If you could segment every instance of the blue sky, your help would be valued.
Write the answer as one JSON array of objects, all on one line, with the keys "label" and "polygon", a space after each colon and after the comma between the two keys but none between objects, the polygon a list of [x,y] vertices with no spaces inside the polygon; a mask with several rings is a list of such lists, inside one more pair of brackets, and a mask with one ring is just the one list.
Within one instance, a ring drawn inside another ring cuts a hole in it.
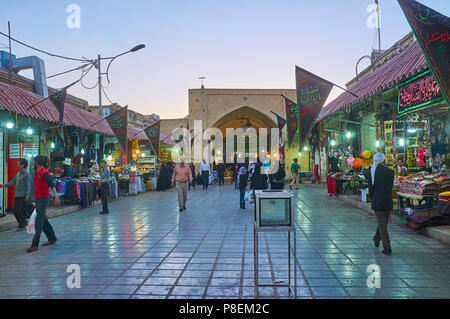
[{"label": "blue sky", "polygon": [[[111,84],[105,90],[112,100],[144,114],[157,113],[163,118],[183,117],[188,114],[188,89],[200,87],[199,76],[206,76],[205,88],[295,88],[294,66],[298,65],[342,86],[355,75],[355,64],[360,57],[371,52],[372,48],[378,46],[375,41],[375,30],[367,27],[366,21],[371,13],[365,12],[373,0],[323,0],[317,1],[295,0],[185,0],[181,1],[127,0],[40,0],[15,0],[2,3],[0,14],[0,31],[7,33],[7,21],[11,20],[13,37],[42,49],[66,56],[96,58],[98,54],[105,56],[113,56],[129,49],[137,44],[144,43],[147,47],[140,51],[120,57],[112,65],[110,71]],[[396,0],[380,0],[381,12],[381,48],[387,48],[411,30]],[[13,52],[18,56],[37,55],[45,60],[47,76],[78,66],[78,63],[46,56],[13,43]],[[78,4],[81,9],[81,29],[71,29],[66,26],[68,14],[65,9],[71,4]],[[98,92],[75,85],[68,92],[87,100],[92,104],[98,104]],[[449,16],[449,0],[421,0],[420,2]],[[80,73],[74,73],[49,80],[49,86],[61,87],[76,80]],[[96,71],[86,77],[86,85],[93,85],[96,81]],[[328,102],[342,92],[338,89],[333,89]],[[0,35],[0,43],[7,44],[7,39]],[[27,71],[23,74],[30,77],[33,72]],[[109,103],[104,96],[103,103]]]}]

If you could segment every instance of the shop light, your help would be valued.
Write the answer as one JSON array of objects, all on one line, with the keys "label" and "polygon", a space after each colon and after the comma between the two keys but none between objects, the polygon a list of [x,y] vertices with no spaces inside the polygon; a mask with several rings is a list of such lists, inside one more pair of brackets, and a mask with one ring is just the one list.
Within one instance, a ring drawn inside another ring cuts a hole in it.
[{"label": "shop light", "polygon": [[9,119],[6,125],[6,126],[8,129],[12,129],[14,127],[14,123],[10,120]]},{"label": "shop light", "polygon": [[112,161],[112,157],[110,154],[107,158],[108,161]]},{"label": "shop light", "polygon": [[377,147],[380,147],[380,142],[377,140],[375,143],[376,148]]},{"label": "shop light", "polygon": [[308,151],[308,149],[306,145],[303,149],[304,151]]},{"label": "shop light", "polygon": [[51,148],[55,148],[55,145],[52,141],[51,146]]},{"label": "shop light", "polygon": [[299,151],[298,156],[301,156],[303,154],[300,152]]},{"label": "shop light", "polygon": [[85,154],[85,150],[83,148],[81,151],[82,156],[83,155]]},{"label": "shop light", "polygon": [[347,130],[346,136],[349,140],[351,137],[351,133],[348,131]]},{"label": "shop light", "polygon": [[407,129],[407,132],[410,133],[415,133],[418,131],[415,129]]},{"label": "shop light", "polygon": [[142,153],[141,156],[144,157],[145,157],[145,153]]},{"label": "shop light", "polygon": [[331,140],[331,144],[330,142],[331,146],[335,146],[335,144],[336,144],[334,140]]},{"label": "shop light", "polygon": [[136,150],[136,153],[139,154],[140,152],[140,150]]},{"label": "shop light", "polygon": [[33,134],[33,129],[30,127],[28,127],[26,131],[27,134],[29,135]]},{"label": "shop light", "polygon": [[404,139],[401,138],[399,141],[399,145],[401,146],[404,146],[405,142]]}]

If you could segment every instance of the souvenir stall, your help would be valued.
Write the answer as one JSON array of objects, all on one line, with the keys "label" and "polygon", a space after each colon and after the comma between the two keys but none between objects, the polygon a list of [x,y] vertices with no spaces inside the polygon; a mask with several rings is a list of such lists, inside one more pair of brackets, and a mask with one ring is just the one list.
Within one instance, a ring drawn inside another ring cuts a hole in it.
[{"label": "souvenir stall", "polygon": [[450,175],[439,173],[431,174],[423,172],[406,176],[400,176],[395,179],[398,186],[397,196],[398,200],[398,207],[397,214],[399,221],[414,229],[434,223],[448,223],[448,213],[440,214],[439,207],[439,203],[440,195],[450,191]]}]

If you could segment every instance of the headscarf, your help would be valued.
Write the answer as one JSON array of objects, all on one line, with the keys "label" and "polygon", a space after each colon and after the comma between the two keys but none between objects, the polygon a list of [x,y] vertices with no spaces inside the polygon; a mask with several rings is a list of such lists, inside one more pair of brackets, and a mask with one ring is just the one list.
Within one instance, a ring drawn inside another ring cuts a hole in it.
[{"label": "headscarf", "polygon": [[245,167],[241,167],[238,172],[239,175],[243,175],[246,174],[246,168]]},{"label": "headscarf", "polygon": [[382,153],[376,153],[373,157],[373,164],[371,168],[371,171],[372,185],[374,185],[375,177],[375,172],[377,167],[380,163],[384,162],[385,158],[385,155]]}]

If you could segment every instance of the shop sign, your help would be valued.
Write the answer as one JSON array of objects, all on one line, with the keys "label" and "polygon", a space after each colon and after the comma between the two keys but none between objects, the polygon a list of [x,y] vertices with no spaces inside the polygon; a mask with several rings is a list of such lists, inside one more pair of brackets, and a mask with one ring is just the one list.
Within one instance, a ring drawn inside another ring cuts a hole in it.
[{"label": "shop sign", "polygon": [[10,144],[9,154],[9,158],[12,159],[16,159],[20,158],[20,144]]},{"label": "shop sign", "polygon": [[434,77],[430,71],[427,72],[415,77],[399,86],[398,101],[398,114],[400,114],[416,109],[425,107],[439,101],[443,100],[443,98],[438,85]]},{"label": "shop sign", "polygon": [[24,158],[30,157],[34,157],[38,155],[39,155],[39,150],[37,145],[34,147],[24,147],[23,150],[23,154],[22,154]]}]

